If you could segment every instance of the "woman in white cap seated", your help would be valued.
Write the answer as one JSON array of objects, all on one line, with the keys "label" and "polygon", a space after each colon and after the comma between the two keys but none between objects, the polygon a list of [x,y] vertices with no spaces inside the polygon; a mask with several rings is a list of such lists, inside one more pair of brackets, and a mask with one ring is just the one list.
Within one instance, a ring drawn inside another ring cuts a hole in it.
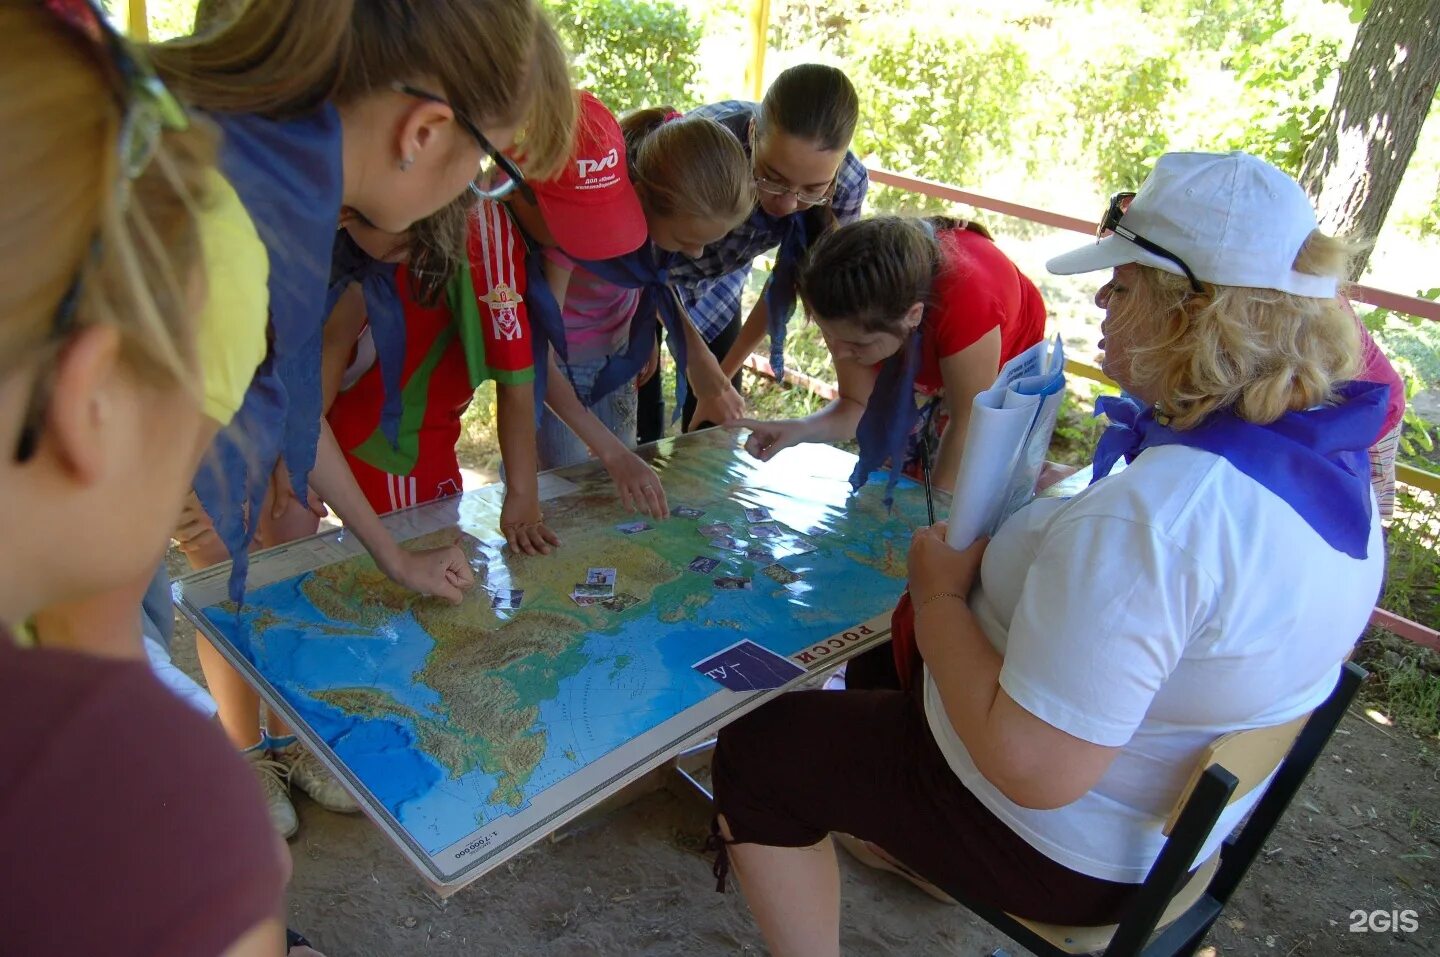
[{"label": "woman in white cap seated", "polygon": [[[945,545],[943,526],[917,531],[908,557],[916,634],[924,665],[905,691],[800,692],[782,696],[721,732],[713,769],[721,844],[718,877],[732,865],[769,946],[776,955],[839,953],[839,878],[829,832],[844,832],[875,844],[918,876],[965,897],[1035,920],[1092,926],[1117,921],[1159,852],[1163,820],[1204,745],[1232,730],[1283,723],[1309,711],[1327,697],[1380,589],[1384,554],[1365,452],[1384,415],[1386,386],[1351,382],[1359,363],[1357,330],[1335,295],[1351,246],[1320,233],[1308,198],[1290,177],[1248,154],[1165,154],[1126,210],[1112,202],[1100,242],[1050,261],[1052,273],[1114,270],[1095,298],[1104,311],[1104,369],[1129,395],[1101,402],[1113,422],[1097,449],[1094,483],[1073,498],[1037,500],[1011,517],[990,540],[959,553]],[[1259,797],[1255,792],[1226,809],[1204,852],[1207,858]],[[1110,474],[1122,454],[1129,467]]]}]

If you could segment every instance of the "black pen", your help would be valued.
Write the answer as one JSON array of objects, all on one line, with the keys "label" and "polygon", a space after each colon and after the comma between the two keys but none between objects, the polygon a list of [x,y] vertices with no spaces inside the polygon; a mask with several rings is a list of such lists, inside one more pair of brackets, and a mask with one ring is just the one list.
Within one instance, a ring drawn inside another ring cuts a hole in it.
[{"label": "black pen", "polygon": [[935,522],[931,473],[931,465],[928,444],[928,436],[923,428],[919,437],[919,451],[929,520],[929,524],[933,526]]}]

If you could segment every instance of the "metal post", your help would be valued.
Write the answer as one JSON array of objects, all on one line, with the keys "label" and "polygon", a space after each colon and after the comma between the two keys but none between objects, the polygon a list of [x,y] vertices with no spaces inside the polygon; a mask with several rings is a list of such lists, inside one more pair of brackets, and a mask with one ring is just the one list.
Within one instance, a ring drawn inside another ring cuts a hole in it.
[{"label": "metal post", "polygon": [[138,42],[147,42],[149,38],[147,0],[128,0],[127,13],[127,32],[130,37]]},{"label": "metal post", "polygon": [[751,54],[747,63],[745,73],[745,84],[753,99],[758,101],[762,98],[764,90],[764,62],[767,45],[771,5],[770,0],[751,0],[749,18],[751,34]]}]

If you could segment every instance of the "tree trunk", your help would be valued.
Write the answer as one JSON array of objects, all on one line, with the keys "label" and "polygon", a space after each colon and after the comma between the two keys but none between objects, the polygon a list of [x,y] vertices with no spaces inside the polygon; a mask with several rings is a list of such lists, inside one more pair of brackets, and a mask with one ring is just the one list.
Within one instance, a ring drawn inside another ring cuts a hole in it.
[{"label": "tree trunk", "polygon": [[[1332,234],[1374,239],[1381,231],[1440,81],[1440,0],[1373,0],[1358,30],[1350,55],[1342,69],[1335,99],[1318,136],[1306,152],[1299,180],[1317,204],[1321,228]],[[1367,255],[1356,264],[1354,279],[1364,270]]]}]

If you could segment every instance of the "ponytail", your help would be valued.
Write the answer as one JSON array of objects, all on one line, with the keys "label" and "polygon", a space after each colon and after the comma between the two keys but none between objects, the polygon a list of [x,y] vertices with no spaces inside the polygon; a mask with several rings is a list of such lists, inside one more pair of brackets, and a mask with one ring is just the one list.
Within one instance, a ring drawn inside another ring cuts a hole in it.
[{"label": "ponytail", "polygon": [[482,125],[523,127],[525,168],[539,178],[554,174],[568,156],[577,113],[563,48],[548,18],[531,0],[249,0],[231,21],[218,29],[150,47],[149,54],[165,83],[191,106],[214,112],[258,114],[276,119],[289,119],[314,111],[329,99],[341,104],[390,90],[395,82],[435,81],[456,111]]}]

